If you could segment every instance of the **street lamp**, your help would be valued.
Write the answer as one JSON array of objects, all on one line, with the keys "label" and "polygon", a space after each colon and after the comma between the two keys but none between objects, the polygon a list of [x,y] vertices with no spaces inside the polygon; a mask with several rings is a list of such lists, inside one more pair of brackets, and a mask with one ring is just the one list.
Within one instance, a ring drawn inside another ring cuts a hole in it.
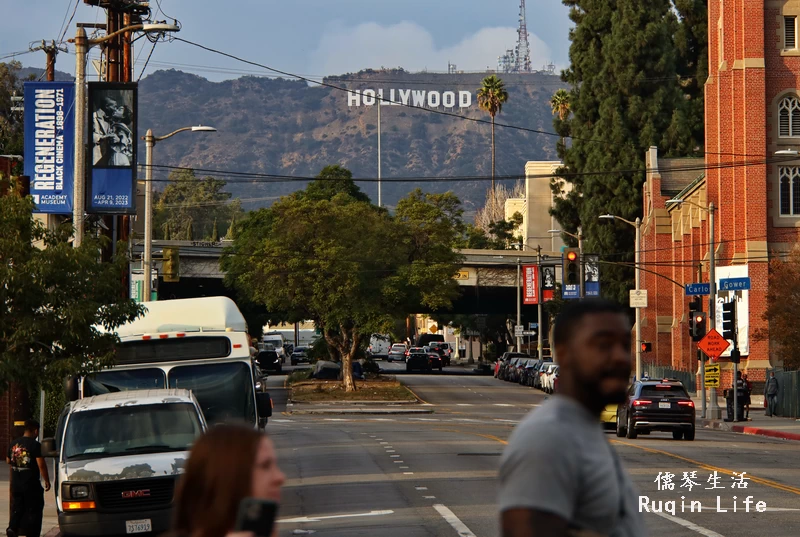
[{"label": "street lamp", "polygon": [[798,155],[798,151],[794,149],[786,149],[782,150],[779,150],[774,152],[775,157],[776,156],[796,156]]},{"label": "street lamp", "polygon": [[152,239],[153,235],[152,224],[152,158],[153,148],[156,143],[169,138],[179,133],[188,131],[195,132],[217,132],[214,127],[200,125],[196,126],[180,128],[166,135],[158,137],[154,136],[152,130],[148,129],[147,133],[143,138],[146,144],[146,162],[145,209],[143,265],[144,278],[143,285],[143,302],[150,301],[151,295],[152,247]]},{"label": "street lamp", "polygon": [[[666,206],[688,204],[708,212],[710,216],[709,223],[709,242],[710,246],[709,265],[709,271],[710,287],[708,320],[709,318],[710,329],[715,329],[716,320],[715,311],[716,300],[715,251],[715,206],[713,202],[709,202],[707,207],[698,204],[685,199],[673,199],[666,201]],[[709,410],[712,419],[717,419],[721,417],[721,410],[718,405],[716,388],[710,388],[710,405]],[[701,367],[702,404],[704,417],[709,418],[706,414],[705,387],[705,358],[702,359]]]},{"label": "street lamp", "polygon": [[579,225],[577,229],[577,234],[572,234],[572,233],[556,229],[548,230],[548,233],[553,234],[562,233],[575,239],[578,241],[578,245],[580,257],[580,298],[585,298],[585,270],[583,252],[583,240],[582,229]]},{"label": "street lamp", "polygon": [[[641,271],[640,262],[641,240],[641,220],[638,216],[634,222],[621,217],[609,214],[599,216],[600,219],[613,220],[618,220],[632,226],[636,229],[635,244],[635,258],[634,263],[636,268],[635,279],[635,290],[640,290],[640,279]],[[635,311],[636,369],[636,379],[641,379],[641,343],[641,321],[640,308],[636,306]]]},{"label": "street lamp", "polygon": [[88,50],[93,46],[104,43],[122,34],[140,31],[147,33],[177,32],[180,28],[176,25],[161,23],[148,23],[128,26],[100,38],[88,39],[84,28],[79,25],[74,39],[68,40],[75,45],[76,64],[75,79],[75,132],[73,206],[73,215],[74,237],[73,246],[77,248],[81,245],[84,233],[83,219],[85,207],[84,188],[86,165],[86,74],[85,69]]}]

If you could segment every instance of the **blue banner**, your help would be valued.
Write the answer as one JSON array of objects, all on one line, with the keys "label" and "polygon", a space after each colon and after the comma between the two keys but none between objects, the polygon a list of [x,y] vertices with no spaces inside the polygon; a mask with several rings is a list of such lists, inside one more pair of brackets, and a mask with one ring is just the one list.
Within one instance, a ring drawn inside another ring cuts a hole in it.
[{"label": "blue banner", "polygon": [[91,137],[89,159],[90,167],[87,206],[87,213],[121,214],[135,214],[135,177],[137,146],[136,125],[137,99],[137,87],[135,83],[112,83],[98,82],[89,84],[89,105]]},{"label": "blue banner", "polygon": [[600,297],[599,264],[599,256],[593,255],[584,255],[584,265],[585,269],[584,278],[584,287],[585,297]]},{"label": "blue banner", "polygon": [[74,109],[75,99],[74,82],[25,82],[24,87],[24,174],[30,177],[30,192],[35,204],[34,212],[52,214],[72,214],[73,209],[74,141]]}]

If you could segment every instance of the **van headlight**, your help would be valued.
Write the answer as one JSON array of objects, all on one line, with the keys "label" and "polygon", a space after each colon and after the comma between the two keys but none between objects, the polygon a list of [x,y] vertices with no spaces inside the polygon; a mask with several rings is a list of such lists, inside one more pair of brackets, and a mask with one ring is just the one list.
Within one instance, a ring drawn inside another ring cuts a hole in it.
[{"label": "van headlight", "polygon": [[80,499],[89,497],[89,487],[86,485],[72,485],[70,488],[70,495],[72,499]]}]

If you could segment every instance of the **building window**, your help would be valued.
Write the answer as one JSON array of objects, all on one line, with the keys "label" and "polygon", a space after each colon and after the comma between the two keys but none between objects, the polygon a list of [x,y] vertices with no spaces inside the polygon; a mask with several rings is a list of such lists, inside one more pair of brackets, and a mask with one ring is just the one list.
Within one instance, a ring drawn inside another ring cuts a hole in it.
[{"label": "building window", "polygon": [[779,135],[782,137],[796,137],[800,136],[800,100],[795,96],[788,96],[781,100],[779,106]]},{"label": "building window", "polygon": [[791,50],[797,48],[796,29],[796,23],[797,17],[793,16],[784,16],[784,50]]},{"label": "building window", "polygon": [[780,216],[800,216],[800,167],[779,167],[780,194]]}]

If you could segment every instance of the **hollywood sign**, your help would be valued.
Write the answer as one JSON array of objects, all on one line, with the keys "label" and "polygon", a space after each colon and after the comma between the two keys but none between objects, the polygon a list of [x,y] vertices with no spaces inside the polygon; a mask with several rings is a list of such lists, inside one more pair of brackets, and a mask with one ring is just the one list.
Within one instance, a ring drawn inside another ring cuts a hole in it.
[{"label": "hollywood sign", "polygon": [[434,91],[403,89],[389,89],[388,95],[384,95],[384,89],[368,89],[348,92],[348,107],[374,106],[379,101],[381,106],[406,106],[434,108],[467,108],[473,105],[473,94],[468,91]]}]

